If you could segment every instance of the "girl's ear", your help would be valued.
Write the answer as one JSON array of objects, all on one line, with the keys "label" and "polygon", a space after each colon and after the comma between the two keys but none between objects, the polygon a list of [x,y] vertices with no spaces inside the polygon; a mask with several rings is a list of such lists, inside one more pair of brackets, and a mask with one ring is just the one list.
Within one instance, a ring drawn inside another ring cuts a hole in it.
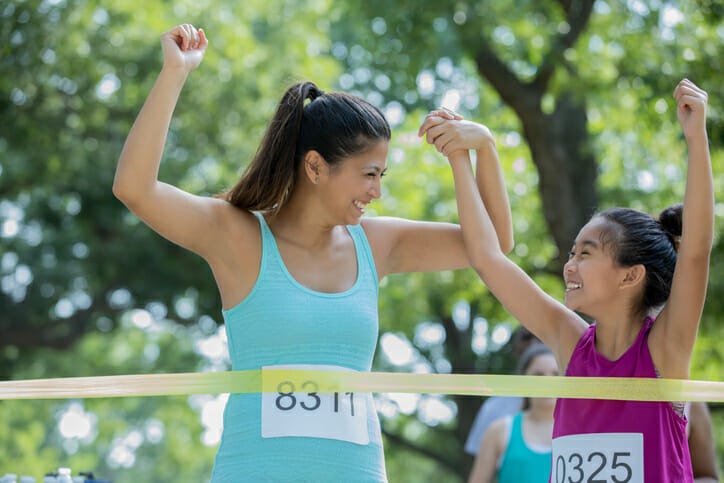
[{"label": "girl's ear", "polygon": [[623,279],[619,285],[623,288],[635,287],[645,282],[646,272],[645,266],[641,264],[637,264],[626,268],[624,274]]}]

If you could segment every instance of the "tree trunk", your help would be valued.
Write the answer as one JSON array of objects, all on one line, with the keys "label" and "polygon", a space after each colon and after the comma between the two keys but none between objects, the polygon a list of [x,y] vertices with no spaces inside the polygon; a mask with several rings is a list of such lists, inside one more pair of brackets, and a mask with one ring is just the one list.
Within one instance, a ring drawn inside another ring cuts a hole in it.
[{"label": "tree trunk", "polygon": [[567,254],[580,228],[586,223],[597,206],[598,199],[596,190],[597,164],[591,150],[584,105],[570,94],[562,94],[553,113],[547,114],[540,111],[521,116],[524,135],[530,147],[533,161],[537,168],[539,175],[538,189],[541,197],[543,213],[551,234],[558,249],[557,263],[559,270],[567,258]]}]

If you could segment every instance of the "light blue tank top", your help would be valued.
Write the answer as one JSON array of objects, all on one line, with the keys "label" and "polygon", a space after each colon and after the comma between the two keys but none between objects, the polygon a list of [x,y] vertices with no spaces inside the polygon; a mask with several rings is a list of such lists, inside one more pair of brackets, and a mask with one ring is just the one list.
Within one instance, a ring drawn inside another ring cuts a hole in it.
[{"label": "light blue tank top", "polygon": [[523,413],[520,412],[513,416],[508,445],[502,459],[501,465],[498,471],[498,483],[517,483],[521,482],[532,483],[543,483],[548,482],[551,469],[551,451],[535,451],[526,444],[523,435],[522,421]]},{"label": "light blue tank top", "polygon": [[[264,366],[295,364],[331,365],[359,371],[370,371],[378,335],[378,281],[370,246],[361,226],[348,226],[347,230],[353,239],[357,261],[357,280],[349,290],[339,293],[322,293],[311,290],[298,283],[286,269],[272,233],[262,215],[255,212],[260,224],[262,236],[262,254],[258,278],[249,295],[236,306],[223,312],[233,370],[259,369]],[[324,482],[328,481],[361,482],[387,482],[379,421],[370,395],[356,395],[355,404],[366,403],[369,444],[361,444],[328,438],[291,436],[262,438],[261,417],[262,396],[258,394],[231,394],[224,412],[224,429],[212,476],[212,482]],[[299,392],[299,402],[305,396],[311,407],[311,399]],[[292,399],[286,398],[283,403],[288,405]]]}]

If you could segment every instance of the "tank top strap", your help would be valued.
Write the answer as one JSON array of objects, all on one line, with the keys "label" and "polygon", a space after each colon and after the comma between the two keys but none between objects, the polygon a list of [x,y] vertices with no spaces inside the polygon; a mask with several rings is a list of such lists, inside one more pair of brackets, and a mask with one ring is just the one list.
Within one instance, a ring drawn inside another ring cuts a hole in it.
[{"label": "tank top strap", "polygon": [[648,335],[654,323],[655,319],[650,316],[646,316],[643,322],[640,330],[634,343],[631,348],[627,351],[625,355],[631,352],[640,352],[645,345],[646,352],[648,352],[648,348],[647,343],[648,339]]},{"label": "tank top strap", "polygon": [[255,215],[259,222],[262,236],[262,252],[261,257],[259,278],[269,269],[281,270],[281,257],[273,234],[265,219],[264,215],[259,212],[251,212]]},{"label": "tank top strap", "polygon": [[522,411],[512,416],[512,419],[510,427],[509,446],[513,444],[518,445],[525,445],[523,437],[522,424],[523,413]]},{"label": "tank top strap", "polygon": [[262,238],[263,242],[267,240],[268,237],[273,239],[273,235],[267,223],[263,214],[255,211],[256,212],[252,212],[257,218],[260,224],[262,234]]},{"label": "tank top strap", "polygon": [[646,317],[644,321],[643,326],[641,333],[643,334],[650,330],[655,322],[655,318],[651,316],[646,316]]},{"label": "tank top strap", "polygon": [[359,276],[363,279],[369,279],[377,288],[379,283],[375,264],[371,248],[363,228],[361,225],[347,225],[347,228],[353,240],[354,244],[360,272]]}]

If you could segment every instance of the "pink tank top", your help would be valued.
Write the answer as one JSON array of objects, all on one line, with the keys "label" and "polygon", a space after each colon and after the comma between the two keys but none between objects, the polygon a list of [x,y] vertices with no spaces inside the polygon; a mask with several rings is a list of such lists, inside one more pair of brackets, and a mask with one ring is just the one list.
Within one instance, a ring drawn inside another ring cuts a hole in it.
[{"label": "pink tank top", "polygon": [[[675,412],[670,402],[654,402],[578,399],[558,399],[554,413],[552,475],[551,482],[588,482],[611,481],[633,483],[684,483],[693,482],[692,470],[685,428],[686,420]],[[574,350],[566,371],[566,376],[611,377],[636,377],[655,378],[657,375],[648,346],[648,335],[654,321],[647,316],[635,342],[617,361],[611,361],[602,356],[595,348],[596,325],[592,324],[582,336]]]}]

